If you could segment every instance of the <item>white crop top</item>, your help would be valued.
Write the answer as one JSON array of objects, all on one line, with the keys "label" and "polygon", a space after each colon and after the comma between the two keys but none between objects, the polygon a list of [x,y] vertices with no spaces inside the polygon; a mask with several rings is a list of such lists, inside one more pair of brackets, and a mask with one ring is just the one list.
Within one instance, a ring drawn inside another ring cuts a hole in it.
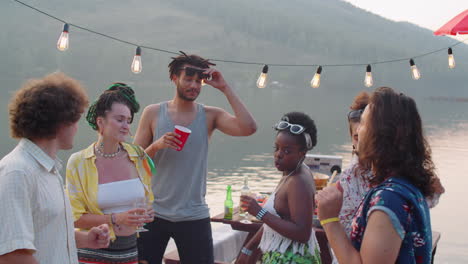
[{"label": "white crop top", "polygon": [[100,208],[104,214],[117,213],[127,211],[134,208],[135,202],[139,199],[144,199],[145,195],[145,192],[143,184],[139,178],[134,179],[112,182],[98,185],[98,193],[97,198],[98,204]]}]

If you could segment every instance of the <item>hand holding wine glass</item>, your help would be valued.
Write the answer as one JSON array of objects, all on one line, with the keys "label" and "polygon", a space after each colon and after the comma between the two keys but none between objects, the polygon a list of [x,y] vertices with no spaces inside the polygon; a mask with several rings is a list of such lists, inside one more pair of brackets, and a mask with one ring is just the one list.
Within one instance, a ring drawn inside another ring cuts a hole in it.
[{"label": "hand holding wine glass", "polygon": [[242,194],[240,198],[240,207],[242,212],[243,210],[243,219],[239,222],[247,224],[253,223],[248,219],[249,217],[249,213],[252,215],[256,215],[261,209],[256,200],[256,197],[254,193],[251,192],[247,194]]},{"label": "hand holding wine glass", "polygon": [[134,208],[136,209],[140,209],[137,213],[136,211],[136,215],[140,216],[139,220],[143,222],[143,225],[138,225],[136,231],[137,232],[142,232],[149,231],[148,229],[144,228],[144,224],[147,217],[148,205],[147,198],[145,197],[141,198],[139,198],[135,200],[134,204]]}]

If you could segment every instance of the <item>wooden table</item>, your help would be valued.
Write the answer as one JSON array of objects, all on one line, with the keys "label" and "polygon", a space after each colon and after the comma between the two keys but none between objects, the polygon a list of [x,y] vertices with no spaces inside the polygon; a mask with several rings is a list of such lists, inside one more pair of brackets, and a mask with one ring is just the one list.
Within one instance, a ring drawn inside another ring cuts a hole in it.
[{"label": "wooden table", "polygon": [[[259,230],[263,223],[254,217],[250,216],[249,219],[253,223],[249,224],[246,224],[239,222],[244,218],[239,215],[239,209],[237,206],[233,211],[233,220],[228,220],[224,219],[224,213],[219,214],[210,218],[212,222],[219,222],[231,225],[232,229],[241,231],[248,232],[248,234],[243,244],[244,247],[253,236]],[[316,235],[321,251],[320,253],[323,264],[328,264],[332,263],[331,255],[330,255],[327,238],[323,229],[314,227]],[[260,250],[258,250],[254,253],[254,257],[258,258],[261,254]]]}]

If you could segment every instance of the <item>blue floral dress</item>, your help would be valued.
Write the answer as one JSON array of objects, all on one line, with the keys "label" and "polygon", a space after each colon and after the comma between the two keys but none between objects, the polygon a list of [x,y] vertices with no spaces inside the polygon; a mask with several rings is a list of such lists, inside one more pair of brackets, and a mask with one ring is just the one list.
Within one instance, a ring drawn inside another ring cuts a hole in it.
[{"label": "blue floral dress", "polygon": [[431,263],[432,251],[432,235],[429,211],[427,204],[423,195],[418,189],[406,180],[392,177],[382,183],[369,191],[359,208],[352,223],[352,230],[350,236],[353,246],[359,251],[361,246],[369,215],[376,210],[382,211],[388,215],[395,229],[402,240],[402,244],[400,250],[396,263],[406,263],[410,264],[415,263]]}]

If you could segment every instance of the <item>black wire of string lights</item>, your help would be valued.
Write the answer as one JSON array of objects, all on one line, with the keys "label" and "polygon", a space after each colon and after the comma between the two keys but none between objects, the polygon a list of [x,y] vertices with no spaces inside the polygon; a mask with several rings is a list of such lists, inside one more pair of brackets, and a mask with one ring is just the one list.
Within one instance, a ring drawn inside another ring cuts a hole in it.
[{"label": "black wire of string lights", "polygon": [[[455,64],[452,48],[460,44],[465,42],[468,38],[465,39],[456,42],[447,48],[447,47],[442,48],[414,56],[388,60],[376,61],[369,63],[328,64],[291,64],[269,63],[229,60],[212,58],[211,61],[229,63],[252,65],[264,65],[263,69],[257,82],[257,85],[260,89],[265,87],[268,70],[268,66],[283,67],[317,67],[316,73],[311,81],[311,86],[317,89],[320,85],[320,77],[323,67],[341,67],[366,66],[365,86],[369,87],[373,85],[371,70],[371,65],[383,64],[404,61],[409,61],[412,76],[416,81],[421,76],[413,59],[424,57],[448,49],[449,61],[449,68],[454,68]],[[175,55],[180,55],[180,52],[177,52],[155,47],[141,45],[90,29],[76,24],[70,23],[62,19],[57,17],[19,0],[13,0],[13,1],[60,22],[64,23],[64,27],[57,44],[57,48],[62,51],[66,50],[68,47],[68,36],[69,26],[71,26],[109,39],[136,47],[135,55],[130,69],[135,73],[139,73],[142,69],[141,58],[141,48],[145,49],[152,50]]]}]

